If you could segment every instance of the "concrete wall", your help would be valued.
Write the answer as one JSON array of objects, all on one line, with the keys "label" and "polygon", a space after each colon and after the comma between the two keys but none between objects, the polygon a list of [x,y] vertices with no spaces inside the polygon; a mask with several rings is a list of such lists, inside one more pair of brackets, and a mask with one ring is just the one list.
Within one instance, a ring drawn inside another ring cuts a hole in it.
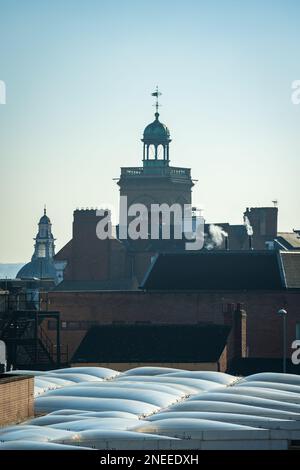
[{"label": "concrete wall", "polygon": [[0,426],[21,422],[33,416],[34,414],[34,378],[29,376],[20,376],[6,375],[2,374],[0,377]]}]

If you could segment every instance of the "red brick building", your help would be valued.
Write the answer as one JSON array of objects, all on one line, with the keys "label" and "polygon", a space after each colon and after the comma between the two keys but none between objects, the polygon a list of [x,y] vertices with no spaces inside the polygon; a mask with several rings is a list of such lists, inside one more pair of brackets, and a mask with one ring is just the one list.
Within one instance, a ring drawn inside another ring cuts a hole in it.
[{"label": "red brick building", "polygon": [[[282,359],[282,320],[276,312],[283,307],[288,311],[287,328],[288,358],[292,353],[291,345],[299,334],[300,324],[300,253],[284,253],[279,256],[275,251],[270,252],[244,252],[242,258],[239,252],[220,252],[216,253],[180,255],[164,255],[154,263],[140,290],[115,291],[93,290],[92,284],[83,290],[72,289],[70,283],[68,291],[59,286],[48,294],[49,309],[60,310],[62,322],[62,342],[68,346],[71,359],[90,328],[103,325],[228,325],[232,328],[227,344],[228,360],[246,357],[253,359]],[[237,304],[243,305],[246,315],[241,323],[233,316]],[[48,325],[51,336],[51,321]],[[178,257],[185,258],[178,261]],[[117,343],[111,346],[118,347]]]},{"label": "red brick building", "polygon": [[[96,327],[101,335],[100,326],[136,326],[136,335],[140,325],[180,325],[191,326],[202,325],[229,326],[230,332],[221,355],[214,363],[223,370],[227,368],[229,363],[242,358],[257,359],[279,359],[282,355],[282,324],[277,312],[282,306],[288,310],[288,344],[290,345],[300,331],[300,268],[299,257],[292,259],[272,248],[288,250],[297,249],[298,237],[297,231],[288,240],[284,235],[278,236],[277,221],[278,207],[247,208],[244,214],[254,234],[249,237],[244,224],[217,223],[227,234],[218,243],[211,239],[209,226],[205,225],[205,242],[204,249],[190,256],[186,255],[182,241],[174,240],[126,240],[118,238],[122,224],[121,219],[114,238],[101,240],[97,237],[96,228],[100,219],[95,210],[75,210],[72,239],[54,258],[65,265],[64,280],[48,296],[49,308],[61,313],[62,341],[69,348],[69,358],[78,360],[78,348],[90,330]],[[152,203],[163,204],[191,204],[194,181],[189,168],[171,167],[169,156],[170,134],[168,128],[158,120],[160,115],[156,112],[154,121],[146,127],[143,136],[143,166],[121,168],[121,175],[118,183],[121,196],[126,196],[128,205],[142,202],[148,208]],[[120,348],[122,333],[118,328],[111,348]],[[107,363],[100,350],[92,362]],[[121,350],[126,364],[132,359],[128,351]],[[215,259],[210,254],[208,246],[221,255]],[[48,324],[50,336],[52,325],[51,320]],[[248,252],[250,244],[254,252]],[[242,304],[246,314],[239,308]]]}]

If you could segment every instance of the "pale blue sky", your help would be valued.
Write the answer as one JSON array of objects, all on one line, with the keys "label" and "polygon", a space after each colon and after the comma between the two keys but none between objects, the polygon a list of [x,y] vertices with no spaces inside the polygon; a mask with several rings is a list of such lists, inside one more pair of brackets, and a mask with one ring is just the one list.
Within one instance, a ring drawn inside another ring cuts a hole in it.
[{"label": "pale blue sky", "polygon": [[300,107],[291,103],[291,82],[300,78],[299,46],[300,42],[300,2],[296,0],[150,0],[0,0],[0,79],[5,81],[7,88],[7,105],[0,105],[0,156],[1,160],[0,205],[1,228],[0,235],[0,262],[28,261],[32,253],[36,225],[46,202],[59,249],[71,238],[73,210],[77,207],[100,207],[103,202],[118,207],[118,187],[112,179],[119,176],[121,166],[137,166],[141,163],[142,147],[140,140],[144,126],[152,120],[154,110],[150,94],[158,83],[162,91],[161,119],[170,128],[172,139],[170,154],[172,165],[192,167],[192,177],[199,180],[193,191],[193,205],[204,206],[207,221],[241,223],[243,210],[248,206],[268,206],[275,197],[279,199],[280,230],[300,229],[299,210]]}]

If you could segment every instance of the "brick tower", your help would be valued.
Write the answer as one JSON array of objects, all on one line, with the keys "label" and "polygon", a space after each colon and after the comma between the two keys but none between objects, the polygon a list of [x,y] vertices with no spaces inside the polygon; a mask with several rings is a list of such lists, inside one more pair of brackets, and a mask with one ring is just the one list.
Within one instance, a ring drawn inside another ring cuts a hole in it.
[{"label": "brick tower", "polygon": [[183,207],[184,204],[191,204],[191,190],[193,186],[190,169],[170,166],[170,158],[169,147],[171,140],[169,130],[166,125],[160,122],[158,110],[158,97],[162,94],[157,90],[151,95],[156,97],[156,107],[155,120],[147,126],[144,131],[142,140],[143,144],[143,166],[137,167],[125,167],[121,168],[121,174],[118,184],[120,188],[120,196],[127,196],[127,206],[137,203],[143,204],[149,209],[151,204],[161,204],[165,203],[170,206],[175,203],[179,204]]}]

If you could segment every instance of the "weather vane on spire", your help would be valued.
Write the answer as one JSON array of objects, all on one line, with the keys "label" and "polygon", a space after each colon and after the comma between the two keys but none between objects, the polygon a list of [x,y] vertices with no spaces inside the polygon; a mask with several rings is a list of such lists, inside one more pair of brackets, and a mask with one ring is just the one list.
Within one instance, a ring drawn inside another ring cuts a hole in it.
[{"label": "weather vane on spire", "polygon": [[46,215],[46,204],[44,204],[44,215]]},{"label": "weather vane on spire", "polygon": [[154,106],[156,107],[156,112],[158,115],[158,108],[161,106],[158,101],[159,96],[163,95],[161,94],[163,93],[159,92],[158,86],[156,86],[156,91],[152,93],[151,92],[151,96],[157,97],[156,98],[156,102]]}]

